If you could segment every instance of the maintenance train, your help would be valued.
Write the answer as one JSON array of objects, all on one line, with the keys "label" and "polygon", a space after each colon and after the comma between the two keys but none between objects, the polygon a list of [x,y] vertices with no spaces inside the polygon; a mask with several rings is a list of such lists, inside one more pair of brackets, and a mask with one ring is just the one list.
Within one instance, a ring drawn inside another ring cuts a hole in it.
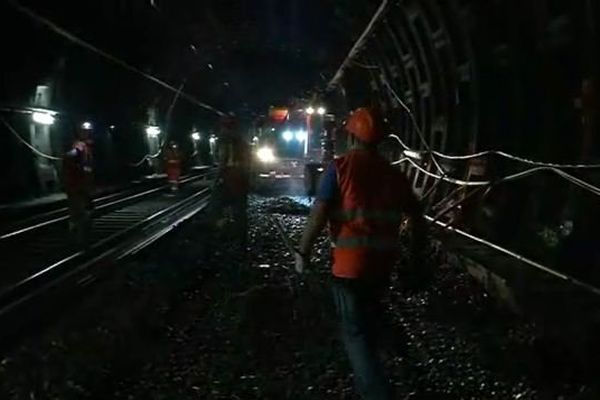
[{"label": "maintenance train", "polygon": [[255,131],[252,141],[253,151],[253,179],[254,187],[259,190],[267,188],[284,187],[295,189],[301,188],[307,195],[313,195],[320,175],[323,171],[325,164],[333,158],[333,134],[334,118],[332,114],[327,114],[325,107],[309,107],[291,109],[283,107],[272,107],[269,111],[268,117],[263,117]]}]

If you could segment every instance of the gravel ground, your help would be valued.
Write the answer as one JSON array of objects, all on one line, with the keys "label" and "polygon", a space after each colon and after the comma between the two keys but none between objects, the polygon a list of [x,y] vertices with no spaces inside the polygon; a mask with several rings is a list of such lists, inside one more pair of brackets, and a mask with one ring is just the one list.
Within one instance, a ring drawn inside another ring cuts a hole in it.
[{"label": "gravel ground", "polygon": [[[240,246],[237,237],[240,227],[232,223],[215,232],[202,217],[191,222],[147,253],[123,267],[114,279],[101,285],[81,305],[41,337],[31,339],[0,360],[0,399],[27,399],[355,399],[350,371],[337,338],[328,284],[327,244],[324,238],[318,245],[313,272],[301,278],[291,273],[292,258],[279,239],[271,218],[279,218],[296,241],[306,218],[307,207],[295,198],[254,197],[249,204],[250,227],[248,247]],[[385,360],[399,399],[596,399],[584,383],[578,382],[541,357],[537,327],[506,314],[443,251],[432,249],[431,260],[441,264],[433,285],[425,291],[411,292],[394,279],[391,289]]]}]

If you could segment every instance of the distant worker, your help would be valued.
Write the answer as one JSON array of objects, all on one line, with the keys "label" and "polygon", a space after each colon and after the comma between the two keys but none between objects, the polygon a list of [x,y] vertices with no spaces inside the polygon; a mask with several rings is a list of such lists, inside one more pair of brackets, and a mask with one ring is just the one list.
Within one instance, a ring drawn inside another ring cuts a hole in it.
[{"label": "distant worker", "polygon": [[89,245],[92,221],[93,201],[92,202],[93,186],[93,163],[91,129],[88,122],[77,128],[76,136],[69,151],[67,151],[63,160],[64,182],[64,186],[67,196],[70,218],[69,225],[69,229],[78,246],[85,246]]},{"label": "distant worker", "polygon": [[225,117],[221,121],[221,130],[217,144],[218,182],[218,198],[226,214],[230,214],[234,221],[239,227],[239,233],[243,232],[242,241],[246,239],[245,232],[247,228],[247,216],[246,212],[249,183],[250,153],[250,148],[244,139],[239,129],[238,123],[235,117],[230,115]]},{"label": "distant worker", "polygon": [[177,143],[172,140],[165,151],[165,155],[166,171],[168,181],[170,185],[171,192],[177,192],[179,188],[179,181],[181,174],[181,158]]},{"label": "distant worker", "polygon": [[353,370],[358,391],[364,399],[393,399],[391,388],[378,358],[377,339],[383,320],[382,298],[389,283],[391,272],[396,260],[400,225],[404,215],[410,216],[413,230],[413,262],[418,262],[424,239],[424,222],[421,205],[404,174],[393,166],[377,153],[377,145],[384,137],[378,120],[370,109],[360,108],[351,114],[345,127],[349,137],[350,150],[344,155],[332,161],[325,172],[296,256],[296,271],[301,274],[308,265],[312,246],[327,223],[330,229],[334,301],[340,323],[342,341]]}]

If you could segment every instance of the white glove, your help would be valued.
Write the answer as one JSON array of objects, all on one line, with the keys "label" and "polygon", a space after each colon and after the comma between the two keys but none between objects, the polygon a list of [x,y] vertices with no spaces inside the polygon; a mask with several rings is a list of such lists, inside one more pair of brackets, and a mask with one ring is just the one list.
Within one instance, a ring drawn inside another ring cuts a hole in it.
[{"label": "white glove", "polygon": [[303,274],[305,269],[308,267],[308,258],[304,256],[297,251],[294,253],[295,259],[295,269],[298,274]]}]

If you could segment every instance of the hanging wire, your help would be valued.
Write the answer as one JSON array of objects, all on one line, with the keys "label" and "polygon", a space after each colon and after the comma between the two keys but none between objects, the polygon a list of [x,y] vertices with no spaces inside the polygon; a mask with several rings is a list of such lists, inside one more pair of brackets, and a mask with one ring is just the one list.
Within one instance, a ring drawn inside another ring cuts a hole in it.
[{"label": "hanging wire", "polygon": [[[408,161],[416,168],[428,176],[451,183],[464,186],[485,186],[519,179],[541,171],[550,171],[558,175],[572,183],[599,196],[600,196],[600,188],[592,185],[578,178],[563,171],[554,165],[561,165],[559,164],[539,163],[510,155],[511,154],[500,152],[496,153],[503,156],[508,156],[509,158],[528,163],[532,163],[539,166],[515,174],[509,175],[494,182],[490,181],[467,181],[453,178],[446,175],[437,162],[435,156],[440,156],[444,154],[437,152],[433,152],[429,149],[432,161],[437,165],[442,175],[437,175],[424,168],[409,158],[400,160],[393,164],[397,164]],[[413,114],[390,86],[388,82],[384,78],[384,82],[390,91],[410,115],[414,124],[416,124]],[[419,152],[412,150],[396,135],[388,135],[397,140],[406,151]],[[419,128],[418,132],[424,144],[426,144]],[[571,165],[572,169],[577,166]],[[593,165],[589,165],[588,168],[593,167]]]},{"label": "hanging wire", "polygon": [[170,133],[170,128],[172,116],[173,111],[177,102],[181,95],[186,83],[186,79],[184,79],[174,96],[172,101],[167,111],[165,120],[166,120],[165,126],[166,134],[161,145],[160,149],[159,154],[163,151],[165,145],[167,144]]},{"label": "hanging wire", "polygon": [[[428,152],[440,158],[451,160],[466,160],[478,158],[489,155],[495,155],[499,156],[533,166],[544,167],[562,168],[567,169],[600,169],[600,164],[567,164],[543,162],[529,159],[518,156],[499,150],[488,150],[466,155],[449,155],[430,149],[418,124],[414,115],[410,109],[402,100],[395,90],[391,86],[387,80],[383,77],[383,82],[386,87],[407,113],[410,117],[412,123],[420,137],[421,141]],[[352,61],[353,64],[362,68],[371,69],[381,69],[381,67],[374,65],[369,65],[356,61]],[[401,141],[399,137],[394,136],[406,150],[418,152],[409,148],[405,143]],[[437,160],[432,157],[437,167],[438,165]],[[439,172],[445,172],[442,168]]]},{"label": "hanging wire", "polygon": [[[594,294],[600,295],[600,289],[566,274],[557,271],[534,261],[519,254],[481,238],[461,230],[453,226],[451,222],[443,222],[439,220],[446,212],[452,209],[463,201],[456,203],[434,217],[427,215],[424,216],[429,222],[437,225],[444,229],[457,233],[479,243],[501,252],[523,262],[536,269],[563,280],[573,284]],[[599,196],[600,196],[600,189],[559,169],[551,167],[536,167],[520,173],[511,175],[501,179],[497,183],[510,181],[523,178],[541,171],[551,171],[579,186]],[[424,173],[435,178],[455,183],[460,182],[447,177],[437,176],[422,168],[409,158],[402,158],[392,164],[401,164],[405,162],[409,162]],[[470,196],[474,194],[481,189],[484,185],[488,185],[486,193],[491,189],[492,182],[471,182],[471,186],[480,186],[471,192]],[[463,184],[470,183],[463,180]]]},{"label": "hanging wire", "polygon": [[438,175],[427,170],[411,159],[409,158],[404,158],[391,164],[396,165],[404,162],[408,162],[416,168],[425,174],[431,177],[442,180],[446,182],[458,185],[467,186],[483,186],[491,184],[491,181],[466,181],[446,176]]},{"label": "hanging wire", "polygon": [[433,163],[438,171],[445,177],[446,173],[437,160],[435,156],[433,151],[427,142],[423,133],[417,122],[415,117],[412,111],[404,102],[391,86],[385,77],[382,77],[383,83],[398,102],[408,114],[417,133],[418,134],[423,145],[427,151]]},{"label": "hanging wire", "polygon": [[334,89],[342,78],[347,67],[360,51],[378,21],[385,12],[389,2],[388,0],[383,0],[365,29],[357,40],[340,66],[332,79],[328,82],[326,90],[330,91]]},{"label": "hanging wire", "polygon": [[[401,158],[391,164],[397,165],[408,162],[425,174],[439,180],[437,184],[442,181],[465,186],[488,186],[486,193],[491,189],[491,185],[516,180],[543,171],[551,171],[572,183],[600,197],[600,188],[586,182],[561,170],[561,168],[568,169],[589,169],[600,168],[600,164],[563,164],[539,162],[512,155],[506,152],[491,150],[464,156],[452,156],[428,149],[431,157],[443,176],[434,174],[421,167],[409,157]],[[435,156],[451,160],[466,160],[480,157],[491,154],[504,157],[512,160],[531,165],[535,167],[503,178],[495,182],[489,181],[463,181],[446,176],[445,171],[439,167]],[[596,295],[600,295],[600,289],[577,279],[571,276],[552,269],[507,249],[454,227],[449,223],[445,223],[438,220],[443,213],[433,217],[426,215],[425,218],[443,228],[457,233],[477,242],[499,251],[519,260],[541,271],[571,283]],[[397,100],[408,113],[424,144],[428,147],[412,113],[384,78],[384,83]],[[398,140],[404,150],[413,151],[396,135],[388,135]],[[354,64],[364,68],[373,68],[370,66],[354,62]],[[480,190],[476,188],[472,193]]]},{"label": "hanging wire", "polygon": [[[436,152],[432,150],[427,142],[423,133],[412,111],[405,103],[391,86],[387,80],[383,75],[381,78],[384,84],[390,93],[402,107],[410,117],[411,122],[415,129],[424,147],[429,154],[436,168],[442,175],[446,175],[446,172],[441,166],[435,157]],[[368,65],[361,63],[357,61],[352,61],[352,63],[360,67],[368,69],[377,69],[381,70],[382,68],[376,65]]]},{"label": "hanging wire", "polygon": [[[449,155],[435,151],[433,152],[437,157],[452,160],[466,160],[478,158],[489,155],[495,155],[526,164],[539,167],[546,167],[562,169],[600,169],[600,164],[566,164],[542,162],[529,159],[513,155],[512,154],[497,150],[488,150],[466,155]],[[411,149],[400,139],[398,135],[392,134],[389,136],[397,140],[404,149],[410,151],[417,153],[419,152]]]},{"label": "hanging wire", "polygon": [[438,157],[450,160],[466,160],[483,157],[489,155],[495,155],[499,156],[533,166],[551,167],[555,168],[572,169],[596,169],[600,168],[600,164],[566,164],[542,162],[528,159],[497,150],[489,150],[467,155],[462,155],[458,156],[454,155],[448,155],[438,152],[434,152]]},{"label": "hanging wire", "polygon": [[138,167],[140,166],[149,159],[154,159],[160,156],[160,155],[163,151],[164,142],[165,141],[161,142],[159,146],[159,150],[156,153],[152,154],[148,154],[144,155],[140,161],[134,163],[130,163],[130,166],[134,167]]},{"label": "hanging wire", "polygon": [[518,180],[542,171],[549,171],[554,173],[574,184],[600,197],[600,188],[567,173],[559,169],[551,167],[536,167],[517,173],[506,176],[495,181],[467,181],[453,178],[446,176],[440,176],[428,171],[410,158],[404,158],[391,164],[395,165],[405,162],[408,162],[425,174],[436,179],[439,179],[452,184],[464,186],[483,186],[496,185],[505,182]]},{"label": "hanging wire", "polygon": [[[394,134],[389,134],[388,137],[390,137],[398,141],[400,145],[404,148],[404,150],[412,151],[409,146],[408,146],[402,141],[398,135]],[[415,151],[415,153],[419,153],[417,152]]]},{"label": "hanging wire", "polygon": [[168,142],[170,121],[173,110],[176,103],[180,96],[185,85],[185,79],[178,89],[168,109],[166,119],[167,123],[165,129],[166,133],[159,145],[159,150],[154,154],[146,154],[140,161],[129,164],[135,168],[140,166],[149,159],[154,159],[159,157],[162,153],[167,142]]},{"label": "hanging wire", "polygon": [[[550,171],[556,174],[574,184],[600,197],[600,188],[597,187],[567,173],[558,168],[547,166],[540,166],[533,168],[502,178],[495,182],[489,181],[478,181],[474,182],[464,181],[442,176],[435,175],[420,166],[409,157],[405,157],[393,163],[397,165],[408,162],[425,174],[438,179],[438,182],[443,181],[464,186],[487,186],[486,195],[493,185],[500,183],[514,181],[542,171]],[[438,220],[449,210],[460,204],[460,201],[433,217],[426,215],[425,218],[434,224],[438,225],[443,228],[457,233],[477,242],[499,251],[525,263],[534,268],[571,283],[596,295],[600,295],[600,289],[566,274],[560,272],[536,262],[510,250],[478,237],[463,231],[453,226],[451,222],[442,222]],[[389,135],[396,138],[406,150],[411,150],[395,135]],[[474,194],[477,189],[470,194]]]},{"label": "hanging wire", "polygon": [[[24,14],[48,28],[55,33],[80,46],[120,66],[145,78],[172,92],[177,93],[177,89],[173,86],[149,74],[142,71],[138,68],[131,65],[121,59],[102,50],[69,32],[48,19],[40,15],[33,10],[21,4],[15,0],[8,0],[9,4],[13,6],[18,11]],[[181,96],[193,104],[224,117],[225,113],[217,109],[210,105],[205,103],[186,93],[181,92]]]},{"label": "hanging wire", "polygon": [[351,61],[352,64],[365,69],[380,69],[380,67],[376,65],[370,65],[364,64],[358,61],[354,60]]},{"label": "hanging wire", "polygon": [[37,149],[20,136],[18,132],[12,127],[4,117],[0,116],[0,120],[6,127],[17,139],[20,142],[27,147],[34,153],[39,156],[46,159],[54,161],[59,161],[63,158],[46,154]]},{"label": "hanging wire", "polygon": [[[424,169],[408,157],[400,159],[392,164],[396,165],[408,162],[424,173],[441,181],[467,186],[491,186],[492,184],[520,179],[535,173],[543,171],[551,171],[573,183],[595,194],[600,196],[600,189],[561,170],[560,168],[583,169],[600,168],[599,164],[560,164],[539,162],[512,155],[499,151],[487,151],[465,156],[449,156],[439,152],[429,150],[430,156],[442,174],[442,176],[436,175]],[[435,156],[452,160],[465,160],[484,156],[489,154],[493,154],[534,166],[534,168],[502,178],[497,182],[486,181],[476,182],[464,181],[447,177],[444,170],[440,168]],[[434,217],[424,216],[431,222],[443,228],[460,234],[470,239],[506,254],[523,262],[534,268],[571,283],[596,295],[600,295],[600,289],[566,274],[561,273],[495,244],[454,227],[449,223],[444,223],[437,220],[440,216]],[[390,91],[408,113],[424,144],[427,145],[412,113],[386,81],[384,82]],[[344,68],[354,54],[352,50],[334,77],[328,87],[332,87],[341,76]],[[405,150],[413,151],[404,144],[400,138],[395,135],[390,135],[398,140]],[[356,65],[366,68],[373,67],[352,62]]]}]

